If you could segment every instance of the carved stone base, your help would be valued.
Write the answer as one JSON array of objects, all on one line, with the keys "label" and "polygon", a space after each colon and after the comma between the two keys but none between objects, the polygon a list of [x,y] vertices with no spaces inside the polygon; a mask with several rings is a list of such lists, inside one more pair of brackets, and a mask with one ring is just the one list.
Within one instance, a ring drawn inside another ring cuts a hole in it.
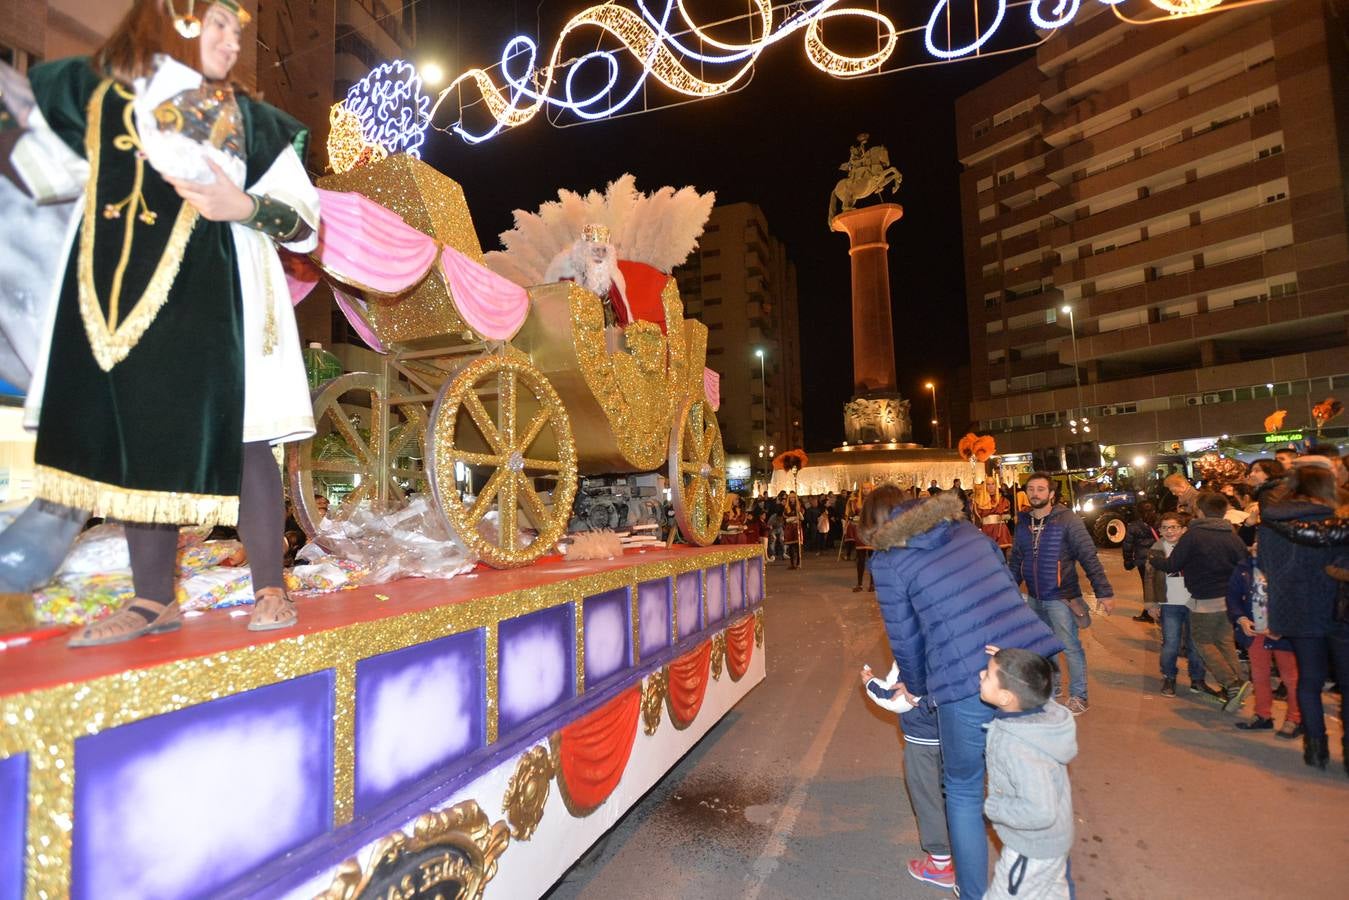
[{"label": "carved stone base", "polygon": [[875,444],[900,443],[908,441],[911,433],[909,402],[897,394],[869,394],[855,397],[845,405],[844,414],[845,438],[849,444]]}]

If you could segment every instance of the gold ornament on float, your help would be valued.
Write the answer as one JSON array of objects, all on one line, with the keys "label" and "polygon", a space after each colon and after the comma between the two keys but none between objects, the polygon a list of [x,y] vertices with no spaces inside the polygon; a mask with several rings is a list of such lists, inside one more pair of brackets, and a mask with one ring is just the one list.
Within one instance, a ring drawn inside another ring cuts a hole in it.
[{"label": "gold ornament on float", "polygon": [[650,673],[643,686],[641,707],[644,731],[648,735],[656,734],[662,719],[662,710],[668,690],[669,678],[668,669],[663,667]]},{"label": "gold ornament on float", "polygon": [[457,900],[480,900],[487,885],[496,873],[498,859],[511,841],[505,822],[491,823],[476,801],[468,800],[444,810],[425,814],[414,821],[412,837],[399,829],[376,843],[364,871],[354,856],[340,865],[332,883],[316,900],[383,900],[388,897],[412,898],[453,897]]},{"label": "gold ornament on float", "polygon": [[519,758],[515,771],[509,780],[502,804],[513,838],[523,841],[531,838],[543,816],[550,790],[550,783],[555,774],[556,766],[549,747],[540,744],[530,749]]},{"label": "gold ornament on float", "polygon": [[722,672],[726,654],[726,640],[724,632],[720,632],[712,637],[711,658],[711,672],[714,679],[718,681]]},{"label": "gold ornament on float", "polygon": [[764,609],[761,605],[755,612],[755,622],[754,631],[755,643],[757,647],[762,648],[764,644]]}]

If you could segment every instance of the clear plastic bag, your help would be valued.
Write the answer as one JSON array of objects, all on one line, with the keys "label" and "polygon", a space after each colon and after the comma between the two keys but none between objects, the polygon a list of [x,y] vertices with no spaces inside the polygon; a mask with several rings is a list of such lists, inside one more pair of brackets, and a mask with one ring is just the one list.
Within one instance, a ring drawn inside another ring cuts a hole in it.
[{"label": "clear plastic bag", "polygon": [[449,578],[471,570],[477,562],[477,558],[451,535],[438,511],[433,508],[428,498],[419,495],[413,497],[400,509],[382,513],[373,511],[367,502],[357,505],[345,519],[326,518],[320,523],[317,541],[301,548],[296,560],[307,563],[321,562],[328,553],[368,569],[367,583],[379,583],[407,577]]}]

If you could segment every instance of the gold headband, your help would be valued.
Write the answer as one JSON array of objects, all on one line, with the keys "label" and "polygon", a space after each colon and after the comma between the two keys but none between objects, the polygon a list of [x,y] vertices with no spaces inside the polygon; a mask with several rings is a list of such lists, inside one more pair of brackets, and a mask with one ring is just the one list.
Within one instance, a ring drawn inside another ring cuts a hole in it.
[{"label": "gold headband", "polygon": [[[188,12],[180,15],[176,10],[175,0],[166,0],[166,5],[172,18],[175,29],[185,39],[195,39],[201,35],[201,21],[192,11],[194,4],[194,0],[186,0],[185,4]],[[235,15],[241,26],[247,26],[251,21],[251,15],[235,0],[209,0],[208,5],[218,5]]]}]

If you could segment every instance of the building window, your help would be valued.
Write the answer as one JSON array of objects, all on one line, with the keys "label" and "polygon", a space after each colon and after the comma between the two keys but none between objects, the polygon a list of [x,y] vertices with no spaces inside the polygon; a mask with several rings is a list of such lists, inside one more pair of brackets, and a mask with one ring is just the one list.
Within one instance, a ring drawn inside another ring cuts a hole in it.
[{"label": "building window", "polygon": [[1271,147],[1262,149],[1258,152],[1257,159],[1264,159],[1272,156],[1281,154],[1283,152],[1283,148],[1281,144],[1276,144]]},{"label": "building window", "polygon": [[706,259],[718,257],[720,256],[720,249],[706,249],[701,252],[702,258]]}]

